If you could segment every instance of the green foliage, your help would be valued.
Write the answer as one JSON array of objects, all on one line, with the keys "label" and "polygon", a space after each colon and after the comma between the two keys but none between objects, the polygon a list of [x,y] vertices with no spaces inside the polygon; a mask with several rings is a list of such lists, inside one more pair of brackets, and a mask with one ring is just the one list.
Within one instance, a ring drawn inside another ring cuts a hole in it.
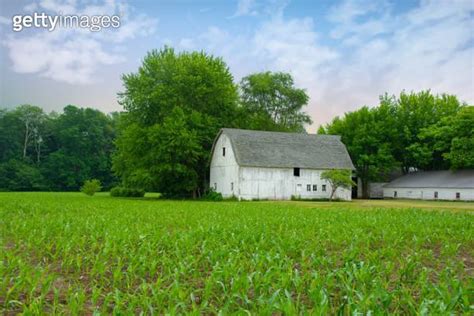
[{"label": "green foliage", "polygon": [[144,197],[145,193],[145,191],[141,189],[133,188],[119,187],[115,187],[110,190],[110,195],[114,197]]},{"label": "green foliage", "polygon": [[45,182],[43,177],[37,168],[21,160],[12,159],[8,161],[0,164],[0,191],[38,191],[47,189],[44,185]]},{"label": "green foliage", "polygon": [[92,196],[97,192],[99,192],[102,188],[101,182],[100,181],[96,179],[91,179],[93,180],[86,180],[80,190],[83,193],[87,195]]},{"label": "green foliage", "polygon": [[212,201],[223,201],[224,199],[221,193],[220,192],[216,192],[213,188],[209,188],[202,198],[203,200]]},{"label": "green foliage", "polygon": [[310,116],[303,112],[302,109],[308,102],[309,98],[304,90],[294,87],[294,81],[290,74],[279,72],[263,72],[249,75],[243,78],[240,85],[241,95],[241,102],[243,109],[247,115],[248,124],[246,125],[248,129],[265,130],[282,131],[305,132],[305,126],[312,123]]},{"label": "green foliage", "polygon": [[456,115],[462,105],[455,96],[447,95],[434,95],[429,91],[421,91],[423,92],[409,94],[402,92],[397,100],[393,100],[393,105],[396,109],[396,120],[395,125],[397,129],[394,136],[396,140],[393,144],[393,154],[396,160],[400,162],[404,172],[408,172],[409,168],[432,169],[448,169],[450,164],[444,160],[442,152],[434,151],[425,146],[425,142],[421,139],[423,130],[437,123],[445,118]]},{"label": "green foliage", "polygon": [[[22,105],[12,110],[0,110],[0,164],[7,174],[4,181],[0,177],[0,186],[5,190],[36,190],[40,189],[61,191],[68,190],[78,190],[85,180],[95,178],[101,181],[107,189],[116,181],[111,171],[111,156],[117,115],[107,116],[98,110],[78,108],[70,105],[65,107],[63,113],[59,114],[55,113],[45,114],[40,108],[29,105]],[[27,170],[31,175],[23,175]]]},{"label": "green foliage", "polygon": [[[286,202],[204,203],[189,201],[118,199],[103,196],[91,198],[78,193],[0,193],[0,225],[2,248],[2,260],[0,286],[2,314],[106,315],[157,314],[229,315],[240,314],[265,315],[281,314],[288,315],[464,315],[472,314],[472,269],[474,230],[473,203],[457,203],[417,201],[333,202],[310,203]],[[453,211],[453,207],[470,209]]]},{"label": "green foliage", "polygon": [[69,105],[65,107],[63,113],[58,116],[53,125],[53,136],[50,142],[50,147],[55,149],[45,160],[43,166],[43,172],[50,181],[50,185],[53,189],[60,190],[77,190],[85,180],[93,178],[98,179],[103,183],[104,187],[109,188],[114,180],[111,174],[111,156],[113,148],[113,140],[115,136],[112,119],[101,112],[97,110],[87,108],[85,109]]},{"label": "green foliage", "polygon": [[330,200],[332,200],[335,193],[338,188],[351,189],[352,186],[356,185],[351,178],[351,170],[332,169],[334,170],[327,170],[321,173],[321,179],[325,180],[330,183],[331,187],[331,191]]},{"label": "green foliage", "polygon": [[356,175],[362,179],[362,189],[365,197],[369,196],[367,190],[369,181],[377,179],[390,172],[396,165],[396,161],[391,151],[391,136],[394,129],[393,124],[386,122],[394,117],[392,116],[394,109],[389,105],[383,104],[378,108],[369,109],[368,107],[364,107],[357,111],[346,113],[342,119],[336,118],[326,127],[325,132],[329,134],[341,135],[341,140],[346,146],[356,169]]},{"label": "green foliage", "polygon": [[293,201],[303,201],[314,202],[321,201],[319,202],[324,202],[333,201],[331,202],[338,201],[344,201],[340,199],[319,198],[310,198],[302,197],[299,195],[291,195],[291,198],[289,198]]},{"label": "green foliage", "polygon": [[346,146],[356,168],[356,175],[362,179],[362,189],[364,198],[368,196],[368,181],[386,181],[391,173],[399,168],[405,173],[412,169],[432,170],[454,168],[470,168],[472,154],[472,113],[469,117],[469,110],[464,110],[465,106],[461,105],[455,96],[447,95],[434,95],[429,91],[423,91],[419,93],[401,93],[398,99],[386,94],[380,98],[380,106],[372,108],[364,107],[356,111],[347,113],[341,118],[336,117],[331,123],[319,129],[317,133],[341,135],[341,139]]},{"label": "green foliage", "polygon": [[456,115],[446,116],[437,123],[421,130],[420,133],[420,138],[423,143],[423,147],[419,150],[428,157],[433,153],[438,157],[442,157],[446,164],[450,164],[453,169],[474,168],[474,106],[467,106],[461,108]]},{"label": "green foliage", "polygon": [[237,92],[232,76],[224,62],[220,59],[203,53],[191,52],[175,53],[171,48],[165,48],[159,51],[154,50],[147,55],[137,73],[123,75],[125,90],[121,95],[121,103],[128,112],[121,125],[122,130],[116,142],[117,150],[113,160],[113,170],[122,180],[125,185],[143,188],[150,191],[159,191],[166,197],[197,197],[203,192],[207,185],[209,156],[214,138],[221,127],[234,127],[239,117],[237,106]]}]

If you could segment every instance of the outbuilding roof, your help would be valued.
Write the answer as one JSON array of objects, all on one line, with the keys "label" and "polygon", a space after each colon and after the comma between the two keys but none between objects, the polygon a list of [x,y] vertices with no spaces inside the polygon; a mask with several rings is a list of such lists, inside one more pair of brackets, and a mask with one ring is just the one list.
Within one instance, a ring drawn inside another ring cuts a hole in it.
[{"label": "outbuilding roof", "polygon": [[441,171],[422,171],[409,173],[392,181],[384,186],[386,188],[474,188],[474,170],[459,170],[457,171],[443,170]]},{"label": "outbuilding roof", "polygon": [[340,136],[332,135],[321,135],[297,133],[273,132],[223,128],[216,138],[216,142],[221,134],[225,134],[230,139],[237,162],[240,166],[263,167],[290,168],[325,169],[355,169],[344,144],[340,141]]}]

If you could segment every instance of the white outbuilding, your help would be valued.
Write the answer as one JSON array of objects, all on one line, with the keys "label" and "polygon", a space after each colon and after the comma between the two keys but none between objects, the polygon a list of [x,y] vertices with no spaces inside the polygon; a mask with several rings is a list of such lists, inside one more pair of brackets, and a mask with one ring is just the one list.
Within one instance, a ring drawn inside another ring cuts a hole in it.
[{"label": "white outbuilding", "polygon": [[461,170],[455,171],[444,170],[440,171],[422,171],[409,173],[383,186],[383,198],[423,199],[424,200],[457,200],[474,201],[474,170]]},{"label": "white outbuilding", "polygon": [[[211,154],[210,175],[210,186],[225,197],[233,196],[244,200],[259,199],[287,200],[294,196],[304,199],[322,199],[330,197],[331,189],[330,184],[326,181],[321,179],[321,172],[330,169],[338,169],[355,170],[345,146],[341,141],[339,136],[259,131],[225,128],[220,130],[214,142]],[[351,189],[338,188],[334,197],[345,200],[351,200]]]}]

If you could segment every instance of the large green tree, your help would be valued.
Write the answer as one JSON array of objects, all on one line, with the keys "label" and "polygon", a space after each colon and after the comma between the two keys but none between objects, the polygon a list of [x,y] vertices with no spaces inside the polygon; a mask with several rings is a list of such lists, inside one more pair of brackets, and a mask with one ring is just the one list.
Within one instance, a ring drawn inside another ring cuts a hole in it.
[{"label": "large green tree", "polygon": [[246,125],[251,129],[262,130],[305,132],[305,125],[312,123],[311,117],[302,111],[303,107],[307,105],[309,98],[305,90],[294,87],[294,82],[292,77],[289,73],[275,72],[263,72],[249,75],[243,78],[240,83],[241,103],[244,111],[248,114],[247,118],[248,122]]},{"label": "large green tree", "polygon": [[187,52],[177,53],[169,47],[158,51],[154,50],[147,54],[137,72],[123,76],[125,91],[120,94],[120,102],[124,107],[126,113],[120,125],[121,130],[116,142],[117,150],[114,158],[113,169],[126,185],[159,191],[168,196],[199,196],[207,186],[209,156],[214,138],[220,128],[240,126],[242,112],[237,109],[238,93],[228,68],[222,60],[201,52]]}]

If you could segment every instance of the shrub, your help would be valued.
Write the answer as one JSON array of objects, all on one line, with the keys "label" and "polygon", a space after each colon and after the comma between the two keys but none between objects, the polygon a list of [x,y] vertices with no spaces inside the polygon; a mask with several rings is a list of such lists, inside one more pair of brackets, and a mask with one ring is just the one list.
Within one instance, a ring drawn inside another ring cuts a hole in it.
[{"label": "shrub", "polygon": [[215,190],[211,188],[203,195],[202,199],[204,200],[211,201],[222,201],[223,199],[223,197],[221,193],[215,191]]},{"label": "shrub", "polygon": [[116,197],[144,197],[145,193],[145,191],[141,189],[131,188],[119,187],[115,187],[111,189],[110,194],[111,196]]},{"label": "shrub", "polygon": [[86,194],[87,195],[92,196],[97,192],[101,190],[102,186],[101,187],[101,182],[97,179],[93,179],[91,180],[86,180],[80,190],[82,192]]},{"label": "shrub", "polygon": [[329,198],[306,198],[302,197],[299,195],[292,195],[291,198],[292,201],[296,201],[321,202],[326,202],[330,201],[337,202],[343,202],[344,200],[337,198],[332,199],[332,200]]}]

